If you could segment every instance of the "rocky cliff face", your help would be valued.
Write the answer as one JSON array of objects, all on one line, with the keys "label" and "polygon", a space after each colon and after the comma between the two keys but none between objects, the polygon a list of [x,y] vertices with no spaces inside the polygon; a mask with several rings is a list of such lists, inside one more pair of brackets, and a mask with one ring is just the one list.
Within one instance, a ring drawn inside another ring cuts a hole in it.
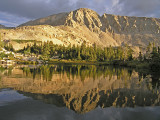
[{"label": "rocky cliff face", "polygon": [[30,21],[19,26],[18,28],[7,31],[6,30],[0,31],[2,33],[3,39],[11,39],[28,40],[53,41],[53,43],[57,44],[62,44],[66,45],[73,44],[79,45],[84,41],[86,41],[90,46],[94,43],[102,47],[109,46],[118,46],[123,45],[126,43],[132,46],[145,47],[149,42],[153,42],[153,41],[159,45],[160,45],[160,39],[159,41],[160,33],[160,19],[153,18],[139,17],[134,17],[120,16],[105,14],[101,16],[96,13],[96,12],[89,9],[86,9],[82,8],[77,10],[76,10],[69,13],[62,13],[42,18],[32,21]]}]

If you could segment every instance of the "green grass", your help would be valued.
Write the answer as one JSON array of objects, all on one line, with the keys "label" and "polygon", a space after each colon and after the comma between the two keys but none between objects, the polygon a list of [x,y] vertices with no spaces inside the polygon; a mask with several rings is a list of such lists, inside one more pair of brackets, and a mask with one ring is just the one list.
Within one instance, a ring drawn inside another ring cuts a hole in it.
[{"label": "green grass", "polygon": [[140,62],[135,60],[133,61],[126,61],[122,64],[119,64],[123,66],[123,65],[127,67],[135,68],[140,69],[148,69],[149,67],[149,63],[145,62]]},{"label": "green grass", "polygon": [[[77,65],[78,64],[83,65],[81,64],[90,65],[111,65],[125,67],[133,68],[138,69],[148,69],[149,67],[149,63],[145,62],[133,61],[126,61],[124,62],[122,61],[116,64],[113,63],[115,62],[108,62],[110,61],[102,62],[93,61],[77,60],[69,60],[61,59],[63,60],[56,59],[54,60],[44,60],[44,64],[73,64]],[[18,60],[17,62],[20,64],[38,64],[38,62],[24,61]],[[49,62],[46,62],[47,61]]]},{"label": "green grass", "polygon": [[19,44],[32,42],[41,43],[41,41],[33,40],[10,40],[18,43],[19,43]]},{"label": "green grass", "polygon": [[102,62],[92,61],[78,60],[64,60],[66,59],[61,60],[55,59],[56,60],[52,60],[48,61],[48,64],[80,64],[93,65],[111,65],[111,62]]}]

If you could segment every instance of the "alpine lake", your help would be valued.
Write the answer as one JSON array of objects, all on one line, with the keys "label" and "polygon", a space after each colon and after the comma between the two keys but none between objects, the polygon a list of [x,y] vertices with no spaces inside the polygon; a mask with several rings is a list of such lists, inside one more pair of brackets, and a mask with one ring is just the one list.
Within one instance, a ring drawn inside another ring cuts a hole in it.
[{"label": "alpine lake", "polygon": [[160,120],[160,72],[156,71],[142,70],[138,70],[130,68],[120,67],[115,66],[93,65],[83,65],[61,64],[55,64],[51,65],[28,65],[6,66],[0,67],[0,120]]}]

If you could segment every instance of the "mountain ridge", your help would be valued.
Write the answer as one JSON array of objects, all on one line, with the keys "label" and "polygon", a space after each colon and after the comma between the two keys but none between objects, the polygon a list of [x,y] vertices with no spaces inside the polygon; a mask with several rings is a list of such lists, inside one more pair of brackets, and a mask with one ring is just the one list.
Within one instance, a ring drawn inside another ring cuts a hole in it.
[{"label": "mountain ridge", "polygon": [[6,28],[4,25],[0,24],[0,28]]},{"label": "mountain ridge", "polygon": [[[58,17],[57,16],[61,16],[61,14],[63,18],[65,16],[67,16],[67,13],[57,13],[59,14],[55,14],[42,18],[37,18],[39,19],[29,21],[18,26],[19,27],[24,26],[28,26],[41,25],[46,25],[44,22],[43,24],[43,20],[46,19],[49,21],[49,19],[52,23],[53,24],[48,24],[49,25],[56,26],[61,24],[60,20],[59,22],[58,20],[59,23],[56,22],[58,24],[53,23],[54,21],[55,23],[54,18]],[[37,22],[39,23],[34,23]],[[59,17],[60,19],[61,17]]]},{"label": "mountain ridge", "polygon": [[[126,25],[131,22],[134,22],[132,27],[137,27],[136,23],[149,22],[154,22],[159,30],[160,28],[160,19],[156,18],[143,17],[125,16],[121,16],[117,15],[107,14],[105,13],[101,16],[96,12],[90,9],[86,8],[81,8],[76,10],[68,13],[61,13],[52,15],[47,17],[41,18],[34,20],[28,22],[21,25],[19,26],[24,26],[41,25],[50,25],[55,26],[62,25],[71,26],[73,27],[75,22],[81,25],[85,25],[91,29],[96,26],[100,28],[101,27],[102,27],[101,30],[105,32],[104,26],[107,27],[107,26],[104,25],[108,22],[110,22],[109,25],[110,25],[111,22],[110,19],[112,20],[116,20],[114,21],[117,25],[117,27],[121,27],[122,24],[126,24]],[[116,30],[113,28],[112,29],[113,31],[117,33],[117,30],[118,32],[120,28]],[[91,24],[94,26],[88,25],[87,21],[88,22],[92,22],[89,24]],[[157,30],[157,33],[159,33],[160,31]],[[60,21],[61,18],[63,18],[64,19]],[[109,27],[113,27],[111,26],[108,26],[108,28],[109,30]],[[136,32],[142,32],[140,30]],[[142,25],[146,26],[145,23]],[[120,29],[123,30],[124,28],[124,27]],[[127,21],[127,19],[129,20],[131,21]],[[88,20],[90,19],[91,21]],[[58,21],[58,25],[57,23]],[[88,17],[90,18],[87,18]],[[60,19],[57,19],[58,18]]]},{"label": "mountain ridge", "polygon": [[134,17],[120,16],[108,14],[104,14],[101,16],[96,12],[90,9],[86,8],[80,8],[80,9],[66,13],[61,13],[42,18],[30,21],[26,23],[22,24],[18,27],[9,31],[1,31],[3,35],[3,39],[11,39],[28,40],[28,39],[44,41],[53,41],[54,44],[61,44],[66,46],[70,44],[81,45],[85,40],[89,46],[95,43],[99,46],[103,47],[110,46],[121,46],[125,44],[132,46],[137,46],[137,51],[139,51],[138,47],[145,48],[149,42],[156,42],[160,46],[160,39],[159,41],[160,33],[160,19],[156,18],[138,17]]}]

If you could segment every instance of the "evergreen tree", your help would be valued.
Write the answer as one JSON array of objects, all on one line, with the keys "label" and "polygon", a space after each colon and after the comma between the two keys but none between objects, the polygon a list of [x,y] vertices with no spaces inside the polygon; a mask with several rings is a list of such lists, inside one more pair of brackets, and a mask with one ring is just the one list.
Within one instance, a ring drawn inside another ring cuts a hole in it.
[{"label": "evergreen tree", "polygon": [[148,53],[152,52],[152,45],[150,41],[149,44],[147,47],[146,53],[147,52]]},{"label": "evergreen tree", "polygon": [[81,60],[80,51],[79,49],[78,52],[78,58],[76,59]]},{"label": "evergreen tree", "polygon": [[139,52],[138,60],[141,62],[143,61],[143,57],[141,52]]}]

